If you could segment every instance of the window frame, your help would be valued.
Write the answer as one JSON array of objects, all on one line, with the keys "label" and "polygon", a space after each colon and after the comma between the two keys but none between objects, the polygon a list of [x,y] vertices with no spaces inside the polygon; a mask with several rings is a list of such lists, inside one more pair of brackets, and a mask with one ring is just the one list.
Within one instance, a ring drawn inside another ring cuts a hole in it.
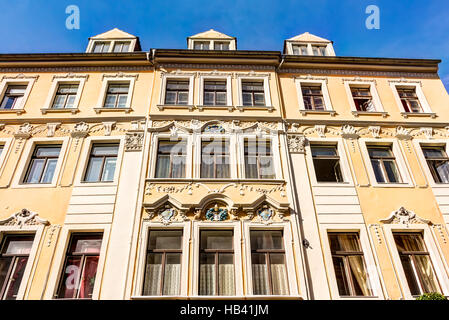
[{"label": "window frame", "polygon": [[[365,168],[369,178],[370,183],[374,187],[398,187],[396,188],[406,187],[410,188],[415,186],[416,182],[412,174],[411,173],[411,169],[406,159],[405,153],[399,140],[395,139],[375,138],[360,138],[359,140],[361,153],[365,164]],[[381,146],[391,146],[391,151],[395,157],[397,169],[403,181],[399,183],[381,183],[377,182],[375,175],[374,170],[371,163],[371,159],[369,155],[367,145],[374,146],[378,145]]]},{"label": "window frame", "polygon": [[[248,75],[236,73],[237,82],[238,98],[238,103],[237,108],[241,111],[250,109],[257,110],[267,110],[272,111],[274,108],[272,104],[270,88],[269,82],[270,80],[270,74],[262,74],[258,75],[256,72],[254,75]],[[257,81],[263,81],[264,94],[265,104],[264,106],[259,106],[255,105],[251,106],[244,106],[243,101],[242,82],[246,81],[252,82]]]},{"label": "window frame", "polygon": [[6,162],[11,151],[11,148],[10,148],[13,138],[0,138],[0,144],[3,148],[2,152],[0,154],[0,176],[2,175]]},{"label": "window frame", "polygon": [[[429,116],[435,119],[436,115],[432,110],[426,98],[422,89],[422,85],[421,81],[410,81],[394,80],[390,80],[389,82],[395,98],[396,103],[402,116],[406,118],[410,116]],[[402,87],[408,88],[415,89],[416,94],[421,105],[423,112],[418,113],[412,112],[406,112],[402,104],[401,99],[398,93],[397,88]]]},{"label": "window frame", "polygon": [[[21,183],[26,184],[46,184],[40,181],[46,171],[46,163],[47,165],[49,159],[55,159],[59,160],[60,152],[61,154],[62,145],[61,145],[59,153],[57,157],[48,157],[50,156],[38,157],[36,154],[37,148],[49,147],[53,146],[52,144],[48,145],[49,144],[36,144],[34,148],[29,162],[27,166],[26,172],[24,176],[24,178],[21,182]],[[45,159],[44,167],[41,173],[40,174],[39,182],[34,183],[26,181],[29,177],[33,160],[35,160],[36,159]],[[56,170],[53,174],[53,176],[56,172]],[[55,146],[57,145],[56,143]]]},{"label": "window frame", "polygon": [[[307,78],[295,77],[295,86],[296,84],[299,111],[302,115],[306,115],[309,113],[313,114],[314,113],[328,113],[333,115],[337,112],[333,108],[327,86],[327,82],[328,82],[327,78],[315,78],[311,77]],[[324,102],[324,110],[311,110],[305,108],[304,99],[302,92],[302,86],[311,86],[309,85],[315,86],[320,84]]]},{"label": "window frame", "polygon": [[[215,75],[199,74],[198,98],[198,106],[197,106],[200,110],[204,108],[228,108],[233,106],[232,95],[232,74]],[[226,81],[226,105],[204,105],[204,85],[206,81]]]},{"label": "window frame", "polygon": [[[381,115],[385,117],[389,114],[385,111],[377,90],[377,81],[374,79],[362,79],[358,80],[350,79],[343,79],[344,84],[350,106],[352,114],[355,116],[362,115]],[[356,88],[359,87],[364,88],[368,87],[370,91],[375,110],[376,111],[361,111],[357,110],[352,93],[352,88]]]},{"label": "window frame", "polygon": [[[87,81],[88,77],[87,75],[77,75],[69,78],[64,76],[54,76],[50,89],[43,108],[41,108],[41,111],[44,115],[48,112],[61,112],[68,111],[74,113],[78,111],[82,93],[84,89],[85,82]],[[77,94],[76,94],[74,103],[72,108],[68,108],[56,109],[52,108],[58,89],[61,84],[78,84]]]},{"label": "window frame", "polygon": [[419,161],[427,179],[429,185],[433,188],[449,188],[449,184],[445,183],[437,183],[434,179],[429,167],[428,166],[427,161],[422,150],[422,146],[437,147],[443,147],[445,150],[447,155],[449,156],[449,144],[448,140],[438,139],[434,139],[430,140],[426,139],[414,139],[413,142]]},{"label": "window frame", "polygon": [[[104,169],[105,171],[106,158],[111,158],[115,156],[116,156],[116,165],[114,169],[114,174],[115,176],[115,171],[117,168],[117,163],[118,155],[120,144],[118,143],[92,143],[90,149],[90,151],[88,157],[88,161],[85,172],[84,172],[83,176],[82,181],[86,183],[109,183],[114,181],[101,180],[103,179]],[[101,158],[102,160],[101,169],[99,175],[100,180],[98,181],[88,181],[86,180],[87,174],[89,168],[90,160],[93,158]],[[92,150],[95,147],[104,147],[108,145],[117,145],[117,155],[113,154],[109,154],[98,156],[93,155]]]},{"label": "window frame", "polygon": [[[188,108],[189,110],[193,110],[194,104],[193,95],[195,76],[196,75],[192,73],[178,74],[165,73],[165,72],[161,74],[162,79],[161,84],[161,90],[159,98],[159,103],[158,108],[161,110],[168,107],[181,108]],[[165,104],[166,88],[168,80],[176,80],[174,81],[188,80],[189,84],[188,103],[185,105],[171,105]]]},{"label": "window frame", "polygon": [[21,102],[19,105],[12,109],[0,109],[0,112],[14,112],[18,114],[23,113],[31,91],[33,86],[35,82],[38,78],[38,76],[22,77],[24,78],[18,77],[6,77],[4,76],[0,83],[0,102],[3,101],[6,91],[10,85],[26,85],[27,87]]},{"label": "window frame", "polygon": [[[137,79],[137,75],[126,74],[122,76],[116,75],[104,74],[101,88],[99,97],[96,106],[94,110],[98,113],[102,111],[121,111],[130,112],[132,109],[133,92],[134,94],[135,83]],[[124,108],[106,108],[104,107],[106,99],[108,89],[110,84],[121,84],[129,82],[129,86],[127,99],[126,104]]]},{"label": "window frame", "polygon": [[[97,39],[90,39],[88,47],[86,49],[86,53],[95,53],[94,50],[95,46],[97,42],[109,42],[110,44],[109,50],[106,52],[100,52],[96,54],[107,53],[114,53],[116,54],[121,53],[125,53],[134,52],[137,41],[137,39],[135,38],[103,38],[105,39],[99,38],[95,38]],[[127,42],[129,41],[130,42],[129,49],[129,51],[123,52],[114,52],[113,49],[115,45],[116,42]]]}]

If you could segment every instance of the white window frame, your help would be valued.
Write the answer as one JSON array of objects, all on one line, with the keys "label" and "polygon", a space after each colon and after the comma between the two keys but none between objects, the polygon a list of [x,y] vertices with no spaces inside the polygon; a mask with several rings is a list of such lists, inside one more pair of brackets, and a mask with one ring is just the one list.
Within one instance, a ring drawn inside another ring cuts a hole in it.
[{"label": "white window frame", "polygon": [[[298,100],[299,110],[302,115],[306,115],[308,113],[331,113],[331,115],[335,115],[335,110],[333,109],[330,97],[327,86],[327,79],[310,78],[304,79],[306,78],[295,78],[295,82],[297,90],[297,94]],[[302,91],[302,85],[315,85],[317,84],[321,85],[321,89],[323,96],[325,110],[310,110],[305,108],[305,106]]]},{"label": "white window frame", "polygon": [[[410,81],[394,80],[390,80],[389,82],[395,98],[397,104],[402,115],[406,118],[409,116],[431,116],[432,118],[436,116],[430,107],[429,103],[428,103],[426,98],[422,89],[422,85],[421,81]],[[419,113],[410,112],[406,112],[401,102],[397,89],[397,87],[409,87],[415,90],[417,96],[423,110],[423,112]]]},{"label": "white window frame", "polygon": [[[282,222],[275,222],[268,225],[261,223],[256,224],[249,221],[244,221],[243,224],[244,245],[246,260],[245,258],[246,268],[246,289],[247,297],[258,299],[269,299],[299,297],[297,278],[296,267],[294,259],[294,254],[292,246],[293,240],[293,236],[291,232],[291,228],[290,221]],[[252,271],[250,230],[283,230],[283,236],[285,256],[285,260],[287,275],[287,279],[289,287],[289,295],[255,295],[253,292]]]},{"label": "white window frame", "polygon": [[[131,103],[133,96],[134,88],[137,77],[136,75],[126,75],[122,77],[114,75],[104,75],[103,77],[102,86],[100,90],[100,94],[99,98],[97,102],[97,106],[95,107],[96,111],[111,110],[121,110],[119,111],[127,110],[131,110]],[[129,84],[128,94],[125,108],[105,108],[104,105],[106,99],[108,88],[110,84],[119,83],[124,83],[128,82]]]},{"label": "white window frame", "polygon": [[4,168],[6,164],[6,160],[11,150],[10,149],[10,148],[13,138],[0,138],[0,145],[4,146],[3,147],[3,150],[0,155],[0,176],[2,175]]},{"label": "white window frame", "polygon": [[[235,152],[233,148],[237,142],[234,134],[224,133],[204,133],[193,136],[194,156],[194,169],[193,178],[204,180],[230,180],[237,179],[237,164],[238,157]],[[216,139],[227,139],[229,143],[229,154],[230,178],[201,178],[201,162],[202,140],[207,138]]]},{"label": "white window frame", "polygon": [[[69,137],[51,137],[47,138],[32,138],[28,140],[26,144],[21,158],[19,162],[18,169],[15,174],[12,183],[11,188],[52,188],[56,187],[57,183],[62,175],[62,171],[61,169],[63,164],[66,160]],[[36,183],[24,183],[23,181],[27,172],[33,154],[36,146],[41,145],[46,145],[48,144],[60,144],[61,147],[57,163],[51,183],[46,184]]]},{"label": "white window frame", "polygon": [[[81,160],[78,168],[76,174],[74,186],[117,186],[121,167],[124,150],[124,136],[112,136],[108,137],[94,136],[92,137],[87,137],[83,144],[83,148],[81,152]],[[119,143],[118,153],[114,175],[113,181],[97,182],[89,182],[83,181],[87,167],[89,162],[90,154],[92,146],[97,143]]]},{"label": "white window frame", "polygon": [[[280,160],[279,143],[277,136],[267,134],[263,134],[260,136],[254,133],[245,133],[247,134],[242,134],[238,136],[238,147],[239,145],[238,160],[239,171],[241,174],[241,179],[251,179],[246,177],[245,164],[244,143],[245,139],[252,139],[254,142],[254,139],[265,139],[270,141],[271,145],[274,170],[275,170],[275,177],[274,179],[278,180],[282,179],[282,169]],[[274,180],[272,179],[256,179],[259,180]]]},{"label": "white window frame", "polygon": [[170,134],[166,133],[158,134],[153,135],[151,147],[152,146],[150,162],[149,178],[159,179],[176,180],[182,180],[182,178],[156,178],[155,175],[156,173],[157,159],[159,140],[167,141],[171,141],[171,139],[182,140],[186,141],[186,166],[185,171],[186,175],[184,179],[190,179],[192,176],[192,135],[188,134],[179,134],[174,138]]},{"label": "white window frame", "polygon": [[49,274],[49,279],[44,296],[44,300],[60,300],[54,297],[56,296],[62,274],[68,247],[72,234],[77,233],[91,233],[102,232],[103,235],[94,287],[92,296],[92,300],[98,300],[99,298],[100,289],[104,268],[105,261],[109,239],[110,228],[110,224],[71,224],[69,225],[64,225],[61,230],[59,240],[55,249],[54,259]]},{"label": "white window frame", "polygon": [[[113,52],[113,48],[114,48],[116,42],[130,42],[129,49],[127,52],[133,52],[135,49],[136,44],[137,40],[136,38],[132,39],[132,38],[117,38],[113,39],[91,39],[88,46],[86,50],[86,53],[94,53],[95,44],[99,42],[108,42],[111,44],[107,53],[126,53],[126,52]],[[106,53],[107,52],[100,52],[102,53]]]},{"label": "white window frame", "polygon": [[[192,297],[200,299],[231,299],[237,297],[243,297],[244,290],[243,287],[243,272],[241,244],[241,225],[239,221],[233,222],[217,222],[193,221],[193,238],[192,242],[193,254]],[[234,268],[235,296],[215,296],[199,295],[199,260],[200,240],[200,230],[233,230]]]},{"label": "white window frame", "polygon": [[[387,114],[384,109],[377,91],[377,83],[375,79],[369,80],[370,79],[356,80],[352,80],[344,79],[343,81],[348,98],[352,113],[355,115],[362,114],[381,114],[385,117]],[[372,112],[368,111],[358,111],[354,102],[354,99],[351,90],[352,87],[365,87],[363,88],[369,87],[375,109],[376,110]]]},{"label": "white window frame", "polygon": [[317,42],[311,43],[292,41],[287,41],[287,48],[290,55],[295,55],[293,52],[293,45],[304,46],[308,47],[307,48],[307,55],[310,56],[314,56],[312,46],[322,46],[326,47],[325,54],[325,56],[335,56],[335,53],[333,49],[332,43],[322,42],[323,43]]},{"label": "white window frame", "polygon": [[449,183],[437,183],[435,182],[428,165],[426,159],[422,150],[422,146],[436,146],[443,147],[449,156],[449,140],[437,139],[428,140],[424,139],[414,139],[413,142],[419,160],[427,178],[429,185],[433,188],[448,188],[449,191]]},{"label": "white window frame", "polygon": [[[136,280],[136,285],[134,289],[134,294],[132,298],[159,299],[169,299],[175,297],[184,297],[188,296],[188,283],[190,268],[189,260],[190,254],[189,246],[190,242],[191,222],[172,222],[169,226],[165,226],[162,222],[155,222],[145,221],[142,225],[141,234],[139,241],[139,247],[137,263]],[[149,233],[155,230],[159,231],[168,230],[182,230],[183,234],[182,247],[180,286],[180,294],[175,296],[161,295],[151,296],[143,295],[142,291],[144,282],[145,271],[147,256],[148,241]]]},{"label": "white window frame", "polygon": [[421,232],[423,235],[423,240],[428,252],[437,278],[444,295],[449,297],[449,279],[447,275],[447,271],[441,257],[438,247],[437,241],[435,241],[435,235],[433,235],[431,230],[428,225],[422,224],[413,224],[406,227],[402,224],[385,224],[384,226],[386,241],[389,247],[395,268],[405,296],[405,299],[414,300],[414,298],[411,294],[396,245],[393,235],[393,232]]},{"label": "white window frame", "polygon": [[[229,44],[229,51],[232,50],[236,50],[236,46],[235,41],[234,39],[217,39],[203,38],[205,39],[197,38],[189,38],[188,41],[188,49],[194,49],[195,43],[196,42],[209,42],[209,50],[215,50],[214,48],[215,42],[221,42],[219,43],[225,42]],[[218,50],[216,51],[220,51],[222,50]]]},{"label": "white window frame", "polygon": [[34,225],[12,226],[0,225],[0,244],[5,235],[33,234],[34,236],[33,242],[26,266],[23,274],[20,286],[18,292],[16,300],[22,300],[26,298],[30,290],[29,286],[35,275],[37,265],[38,261],[38,251],[41,246],[43,232],[45,227],[42,223],[38,225]]},{"label": "white window frame", "polygon": [[[70,78],[62,77],[57,77],[55,76],[52,83],[50,90],[43,108],[41,110],[44,114],[49,111],[71,111],[72,113],[78,110],[81,96],[87,76],[83,76]],[[64,85],[65,84],[78,84],[77,92],[74,103],[72,108],[56,109],[52,108],[57,91],[60,85]]]},{"label": "white window frame", "polygon": [[[324,186],[337,187],[343,187],[354,186],[353,178],[351,171],[350,163],[345,151],[344,142],[342,138],[318,138],[310,137],[312,138],[307,138],[309,142],[305,147],[306,149],[306,157],[307,165],[309,169],[309,176],[313,187],[320,187]],[[340,167],[344,182],[318,182],[316,178],[316,174],[314,166],[311,148],[311,145],[332,145],[336,146],[340,161]]]},{"label": "white window frame", "polygon": [[190,73],[182,74],[172,74],[162,73],[161,90],[159,104],[160,109],[162,110],[173,105],[166,104],[165,103],[166,89],[166,85],[168,80],[189,80],[189,84],[188,105],[174,105],[174,106],[178,108],[186,107],[185,108],[193,109],[194,103],[193,97],[194,87],[195,75]]},{"label": "white window frame", "polygon": [[34,84],[38,77],[34,77],[12,78],[4,77],[0,83],[0,103],[2,102],[6,92],[8,86],[13,85],[26,85],[27,87],[24,93],[23,99],[20,104],[12,109],[0,109],[0,112],[16,112],[19,114],[23,112],[31,91]]},{"label": "white window frame", "polygon": [[[236,73],[237,80],[238,96],[238,107],[240,110],[247,109],[265,109],[272,110],[273,108],[271,97],[269,81],[270,81],[270,74],[257,75],[257,72],[253,75],[249,75]],[[263,80],[264,92],[265,106],[244,106],[243,103],[242,85],[242,81],[260,81]]]},{"label": "white window frame", "polygon": [[[374,253],[371,249],[371,246],[365,224],[321,224],[320,229],[323,241],[323,248],[327,271],[331,279],[329,280],[332,299],[339,300],[381,300],[385,299],[384,294],[382,289],[381,278],[378,271],[377,261],[375,260]],[[359,237],[359,241],[370,283],[371,289],[373,292],[373,296],[360,297],[340,296],[337,283],[328,234],[333,232],[338,233],[358,233]]]},{"label": "white window frame", "polygon": [[[360,147],[363,159],[365,163],[367,170],[369,178],[373,187],[414,187],[415,182],[411,173],[412,172],[407,162],[402,149],[400,142],[396,139],[388,139],[384,138],[380,139],[372,138],[360,138]],[[367,145],[391,146],[391,151],[395,158],[396,165],[401,177],[402,182],[398,183],[378,183],[372,166],[368,150]]]},{"label": "white window frame", "polygon": [[[232,78],[232,74],[222,75],[210,75],[200,74],[199,79],[198,94],[199,108],[228,108],[233,105],[232,96],[232,84],[231,82]],[[216,81],[226,81],[226,105],[221,106],[217,105],[204,105],[204,82],[209,80]]]}]

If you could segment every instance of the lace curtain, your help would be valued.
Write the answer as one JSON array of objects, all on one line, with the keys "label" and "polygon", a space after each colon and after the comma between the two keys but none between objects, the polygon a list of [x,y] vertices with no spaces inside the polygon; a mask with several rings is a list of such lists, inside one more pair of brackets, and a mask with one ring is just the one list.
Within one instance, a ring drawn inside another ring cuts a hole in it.
[{"label": "lace curtain", "polygon": [[[234,264],[220,264],[218,267],[218,277],[219,295],[231,296],[235,295]],[[199,292],[200,295],[216,295],[216,290],[215,286],[216,284],[216,273],[215,264],[201,264],[200,267]]]},{"label": "lace curtain", "polygon": [[[161,289],[162,265],[158,264],[148,264],[146,270],[145,277],[146,281],[145,282],[143,294],[146,295],[160,295]],[[180,291],[180,278],[181,264],[165,264],[164,282],[163,295],[178,295]]]}]

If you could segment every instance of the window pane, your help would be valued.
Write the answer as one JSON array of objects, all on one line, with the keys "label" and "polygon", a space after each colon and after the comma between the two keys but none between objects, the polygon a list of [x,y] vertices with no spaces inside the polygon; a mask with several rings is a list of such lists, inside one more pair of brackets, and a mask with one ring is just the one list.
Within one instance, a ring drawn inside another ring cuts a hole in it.
[{"label": "window pane", "polygon": [[86,172],[85,181],[90,182],[96,182],[100,180],[100,174],[102,169],[103,159],[104,158],[95,158],[91,157],[89,161],[88,167]]},{"label": "window pane", "polygon": [[74,95],[69,95],[67,99],[67,101],[65,107],[66,108],[73,108],[76,96]]},{"label": "window pane", "polygon": [[394,234],[395,243],[396,243],[399,252],[409,251],[426,252],[426,249],[421,234],[415,233],[417,234]]},{"label": "window pane", "polygon": [[254,93],[254,104],[257,105],[261,105],[261,106],[265,105],[264,93]]},{"label": "window pane", "polygon": [[45,164],[45,160],[43,159],[33,159],[31,163],[29,171],[28,176],[25,182],[30,183],[38,183],[40,182],[40,178]]},{"label": "window pane", "polygon": [[313,146],[311,147],[312,151],[312,156],[337,156],[337,152],[335,147],[317,146]]},{"label": "window pane", "polygon": [[160,154],[157,159],[156,170],[155,177],[158,178],[170,178],[170,155]]},{"label": "window pane", "polygon": [[423,153],[426,158],[433,158],[446,157],[446,154],[443,148],[422,148]]},{"label": "window pane", "polygon": [[102,240],[101,238],[95,239],[93,239],[89,237],[83,236],[85,237],[78,237],[79,239],[73,241],[72,248],[74,248],[72,252],[81,253],[87,253],[91,254],[95,253],[98,254],[100,253]]},{"label": "window pane", "polygon": [[436,276],[433,270],[432,264],[428,255],[414,255],[416,266],[417,272],[421,280],[421,284],[423,291],[423,293],[440,292],[440,290]]},{"label": "window pane", "polygon": [[268,268],[266,262],[266,254],[252,253],[251,257],[252,269],[253,294],[258,295],[270,295],[270,289],[268,277]]},{"label": "window pane", "polygon": [[126,94],[122,94],[120,95],[119,96],[117,106],[119,108],[125,108],[126,106],[127,101],[128,97]]},{"label": "window pane", "polygon": [[1,289],[7,280],[8,280],[7,277],[9,269],[13,260],[13,258],[11,257],[4,257],[0,256],[0,287]]},{"label": "window pane", "polygon": [[400,178],[400,176],[396,166],[395,161],[391,160],[385,161],[384,159],[383,163],[390,183],[397,183],[401,181]]},{"label": "window pane", "polygon": [[371,160],[372,165],[375,176],[378,183],[384,183],[386,182],[384,177],[380,161],[378,160]]},{"label": "window pane", "polygon": [[201,249],[233,249],[233,231],[229,230],[224,231],[201,231]]},{"label": "window pane", "polygon": [[266,249],[283,249],[283,238],[282,231],[278,230],[251,230],[251,250]]},{"label": "window pane", "polygon": [[287,274],[285,262],[285,254],[270,254],[270,264],[272,285],[273,295],[285,295],[289,293],[288,287]]},{"label": "window pane", "polygon": [[412,295],[420,295],[421,291],[419,286],[417,277],[415,275],[414,269],[412,264],[411,257],[406,255],[400,255],[400,257],[401,261],[410,291]]},{"label": "window pane", "polygon": [[218,260],[219,266],[218,274],[219,290],[219,295],[231,296],[235,295],[235,291],[234,268],[234,258],[233,254],[219,254],[219,262]]},{"label": "window pane", "polygon": [[178,95],[178,104],[187,105],[188,103],[188,92],[179,92]]},{"label": "window pane", "polygon": [[38,157],[58,157],[60,152],[61,147],[60,146],[57,146],[53,147],[36,147],[35,155]]},{"label": "window pane", "polygon": [[162,265],[162,259],[163,253],[149,253],[147,256],[147,263],[145,273],[145,278],[143,288],[143,295],[159,295],[161,291]]},{"label": "window pane", "polygon": [[57,95],[55,98],[53,106],[53,108],[59,109],[57,108],[63,108],[65,103],[66,97],[65,95]]},{"label": "window pane", "polygon": [[342,174],[341,171],[339,161],[338,159],[314,159],[313,162],[316,175],[317,182],[343,182]]},{"label": "window pane", "polygon": [[199,295],[215,295],[216,291],[216,275],[215,254],[201,253],[200,256],[200,264],[199,287]]},{"label": "window pane", "polygon": [[379,148],[369,147],[368,150],[370,157],[393,157],[391,150],[388,148]]},{"label": "window pane", "polygon": [[15,255],[29,255],[30,253],[33,242],[33,237],[26,237],[30,239],[23,238],[25,239],[10,240],[6,246],[6,251],[5,249],[4,254]]},{"label": "window pane", "polygon": [[76,298],[77,290],[79,287],[81,268],[81,257],[68,257],[65,266],[64,266],[62,278],[60,290],[57,298]]},{"label": "window pane", "polygon": [[176,96],[177,96],[176,92],[171,92],[167,91],[165,97],[165,104],[175,104],[176,102]]},{"label": "window pane", "polygon": [[51,183],[53,178],[57,163],[58,160],[56,159],[49,159],[47,162],[42,178],[41,183]]},{"label": "window pane", "polygon": [[207,105],[214,105],[214,96],[215,96],[214,92],[205,92],[204,95],[204,104]]},{"label": "window pane", "polygon": [[180,290],[180,285],[181,281],[180,277],[181,273],[181,253],[170,253],[166,255],[166,260],[164,278],[164,282],[163,295],[178,295]]},{"label": "window pane", "polygon": [[8,290],[4,298],[6,300],[13,300],[17,298],[17,295],[25,269],[26,265],[27,265],[28,257],[20,257],[16,259],[16,264],[15,266],[12,274],[10,278],[10,282]]},{"label": "window pane", "polygon": [[114,176],[116,164],[116,157],[107,157],[105,160],[105,162],[103,172],[102,181],[112,181],[114,180]]},{"label": "window pane", "polygon": [[361,251],[359,243],[359,238],[357,233],[340,233],[338,234],[329,234],[329,238],[331,247],[331,251],[334,253],[338,251],[351,252],[359,252]]},{"label": "window pane", "polygon": [[342,296],[350,296],[351,294],[349,287],[348,280],[346,277],[343,257],[333,256],[333,262],[339,293]]},{"label": "window pane", "polygon": [[248,157],[249,156],[245,157],[245,172],[246,178],[251,179],[257,179],[258,177],[257,157],[254,156]]},{"label": "window pane", "polygon": [[99,258],[99,256],[93,256],[91,257],[86,257],[84,265],[83,273],[82,273],[80,281],[79,298],[87,298],[91,299],[94,288],[95,281]]},{"label": "window pane", "polygon": [[105,155],[117,155],[119,146],[115,144],[110,144],[112,145],[101,145],[103,146],[94,145],[92,148],[92,152],[91,150],[92,155],[98,156]]},{"label": "window pane", "polygon": [[106,97],[105,103],[104,107],[107,108],[114,108],[116,103],[117,97],[117,95],[113,94],[108,94]]},{"label": "window pane", "polygon": [[355,256],[348,256],[349,271],[354,289],[354,294],[357,296],[371,296],[372,292],[370,287],[370,283],[368,279],[368,275],[364,261],[363,256],[359,255]]},{"label": "window pane", "polygon": [[243,103],[244,106],[248,106],[253,105],[252,100],[252,94],[250,93],[242,93]]},{"label": "window pane", "polygon": [[178,230],[166,230],[160,231],[152,230],[150,233],[148,249],[152,250],[153,249],[182,249],[182,231]]}]

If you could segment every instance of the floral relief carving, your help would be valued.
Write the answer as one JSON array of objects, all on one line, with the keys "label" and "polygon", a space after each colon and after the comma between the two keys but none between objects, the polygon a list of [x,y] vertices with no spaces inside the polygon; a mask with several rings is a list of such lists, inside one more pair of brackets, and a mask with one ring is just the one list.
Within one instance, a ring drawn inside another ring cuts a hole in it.
[{"label": "floral relief carving", "polygon": [[46,220],[41,218],[39,218],[37,213],[29,211],[28,209],[23,209],[20,211],[15,213],[9,217],[3,220],[0,220],[0,225],[11,226],[19,226],[19,228],[21,228],[26,225],[28,226],[33,225],[46,225],[50,223]]},{"label": "floral relief carving", "polygon": [[401,207],[397,210],[392,212],[388,218],[380,220],[380,221],[384,223],[395,224],[403,224],[407,226],[410,224],[422,223],[425,224],[431,224],[431,222],[418,216],[412,211],[410,211],[404,208],[405,207]]},{"label": "floral relief carving", "polygon": [[315,125],[314,130],[318,135],[319,137],[324,138],[325,136],[326,129],[326,125]]},{"label": "floral relief carving", "polygon": [[288,135],[287,139],[289,150],[292,153],[305,153],[305,148],[307,141],[307,139],[302,135],[295,135],[289,134],[291,135]]},{"label": "floral relief carving", "polygon": [[17,139],[28,139],[32,134],[33,126],[27,122],[19,127],[18,131],[14,133],[14,137]]},{"label": "floral relief carving", "polygon": [[143,146],[143,142],[144,134],[143,132],[128,132],[126,133],[125,142],[125,151],[141,151]]},{"label": "floral relief carving", "polygon": [[346,139],[358,139],[359,137],[359,135],[354,127],[350,125],[343,125],[341,129],[341,136]]}]

